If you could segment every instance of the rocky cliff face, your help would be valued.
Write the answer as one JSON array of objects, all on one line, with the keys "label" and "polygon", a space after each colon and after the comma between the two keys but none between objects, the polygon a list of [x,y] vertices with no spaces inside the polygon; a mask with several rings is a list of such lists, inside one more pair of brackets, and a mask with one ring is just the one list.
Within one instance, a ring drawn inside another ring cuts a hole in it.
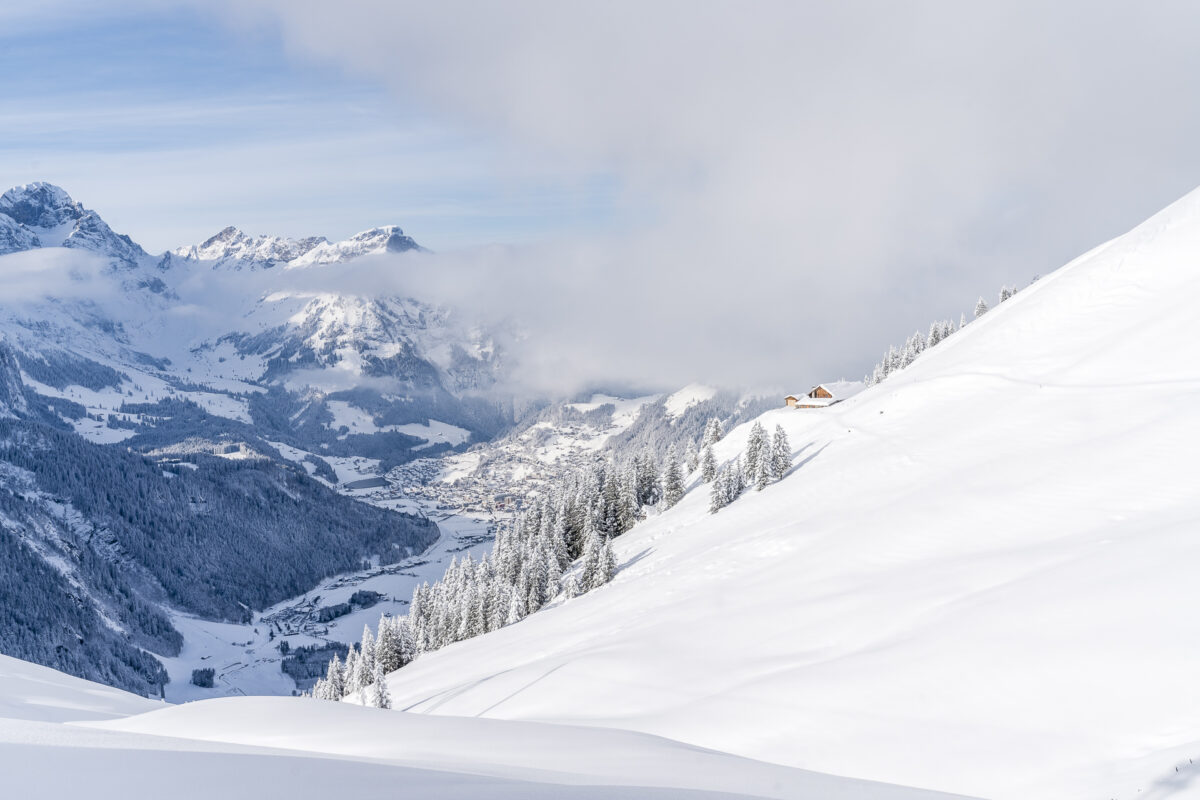
[{"label": "rocky cliff face", "polygon": [[11,188],[0,196],[0,254],[56,246],[90,251],[105,257],[115,266],[134,269],[148,259],[147,253],[127,236],[116,234],[99,215],[75,201],[62,188],[46,183],[39,182]]}]

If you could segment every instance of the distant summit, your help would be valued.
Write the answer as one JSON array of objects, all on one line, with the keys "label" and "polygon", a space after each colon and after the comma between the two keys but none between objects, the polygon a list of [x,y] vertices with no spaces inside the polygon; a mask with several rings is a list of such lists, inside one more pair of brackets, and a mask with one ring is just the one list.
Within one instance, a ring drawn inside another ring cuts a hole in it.
[{"label": "distant summit", "polygon": [[298,239],[270,236],[249,236],[234,226],[229,226],[198,245],[176,249],[171,256],[187,260],[210,262],[216,268],[239,270],[244,269],[265,269],[281,266],[289,268],[344,262],[360,256],[384,252],[397,253],[423,249],[397,225],[373,228],[357,234],[343,241],[331,242],[324,237],[309,237]]},{"label": "distant summit", "polygon": [[81,219],[87,212],[81,204],[74,201],[65,190],[55,185],[44,182],[35,182],[14,187],[0,195],[0,211],[17,223],[28,227],[51,228]]},{"label": "distant summit", "polygon": [[231,225],[198,245],[185,246],[154,257],[127,236],[115,233],[99,215],[76,201],[61,187],[45,182],[35,182],[14,187],[0,195],[0,255],[49,247],[62,247],[86,250],[108,258],[115,267],[128,269],[157,266],[159,270],[167,270],[182,262],[205,262],[213,267],[234,270],[302,267],[343,262],[368,254],[423,251],[419,244],[395,225],[372,228],[339,242],[331,242],[320,236],[293,239],[275,236],[251,236]]},{"label": "distant summit", "polygon": [[116,234],[100,216],[72,199],[63,188],[44,182],[36,182],[15,187],[0,195],[0,254],[29,250],[41,247],[64,247],[90,251],[106,257],[117,267],[135,268],[149,255],[127,236]]}]

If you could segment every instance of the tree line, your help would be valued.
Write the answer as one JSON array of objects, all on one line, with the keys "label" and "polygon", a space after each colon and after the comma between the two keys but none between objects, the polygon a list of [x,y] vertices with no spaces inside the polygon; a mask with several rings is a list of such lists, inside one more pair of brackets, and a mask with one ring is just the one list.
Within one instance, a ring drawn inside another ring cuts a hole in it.
[{"label": "tree line", "polygon": [[[964,313],[956,326],[953,320],[936,321],[931,324],[926,335],[917,330],[900,346],[890,346],[879,363],[875,367],[864,379],[867,386],[878,384],[894,373],[907,367],[926,350],[938,344],[966,326],[968,322]],[[1003,286],[999,292],[999,304],[1009,300],[1019,291],[1016,287]],[[989,307],[981,296],[977,302],[973,312],[975,320],[988,312]],[[1030,283],[1039,279],[1036,275]]]}]

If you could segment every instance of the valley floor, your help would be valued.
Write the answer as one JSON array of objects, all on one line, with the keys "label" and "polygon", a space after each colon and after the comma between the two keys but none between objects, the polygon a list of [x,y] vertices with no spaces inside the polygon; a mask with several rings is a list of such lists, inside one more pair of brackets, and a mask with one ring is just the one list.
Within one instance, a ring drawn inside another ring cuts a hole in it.
[{"label": "valley floor", "polygon": [[[173,624],[184,636],[184,648],[177,658],[161,658],[171,678],[165,689],[166,700],[175,703],[226,696],[291,695],[297,690],[295,682],[281,670],[280,642],[287,641],[291,648],[337,642],[348,644],[361,640],[364,624],[375,629],[382,614],[405,615],[414,588],[422,582],[440,579],[452,558],[463,558],[468,552],[477,558],[492,547],[494,520],[443,513],[435,518],[442,535],[428,551],[399,563],[336,576],[303,595],[290,599],[255,614],[251,624],[222,623],[181,614],[172,615]],[[376,592],[383,596],[378,604],[365,608],[355,605],[350,613],[326,623],[317,622],[315,611],[320,608],[347,602],[355,592],[364,590]],[[192,669],[215,668],[214,688],[202,688],[191,684]]]}]

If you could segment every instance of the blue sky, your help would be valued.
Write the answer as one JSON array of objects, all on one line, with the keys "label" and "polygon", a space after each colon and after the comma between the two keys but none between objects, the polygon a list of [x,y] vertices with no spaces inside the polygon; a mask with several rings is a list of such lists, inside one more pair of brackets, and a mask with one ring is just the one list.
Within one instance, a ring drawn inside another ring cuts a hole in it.
[{"label": "blue sky", "polygon": [[401,102],[382,87],[289,53],[271,26],[229,25],[210,14],[184,6],[147,6],[98,13],[53,3],[9,19],[0,14],[0,179],[6,186],[37,180],[53,181],[153,252],[198,241],[230,223],[253,233],[342,237],[375,225],[397,224],[435,251],[496,242],[535,241],[610,224],[615,181],[603,174],[514,174],[505,144]]}]

